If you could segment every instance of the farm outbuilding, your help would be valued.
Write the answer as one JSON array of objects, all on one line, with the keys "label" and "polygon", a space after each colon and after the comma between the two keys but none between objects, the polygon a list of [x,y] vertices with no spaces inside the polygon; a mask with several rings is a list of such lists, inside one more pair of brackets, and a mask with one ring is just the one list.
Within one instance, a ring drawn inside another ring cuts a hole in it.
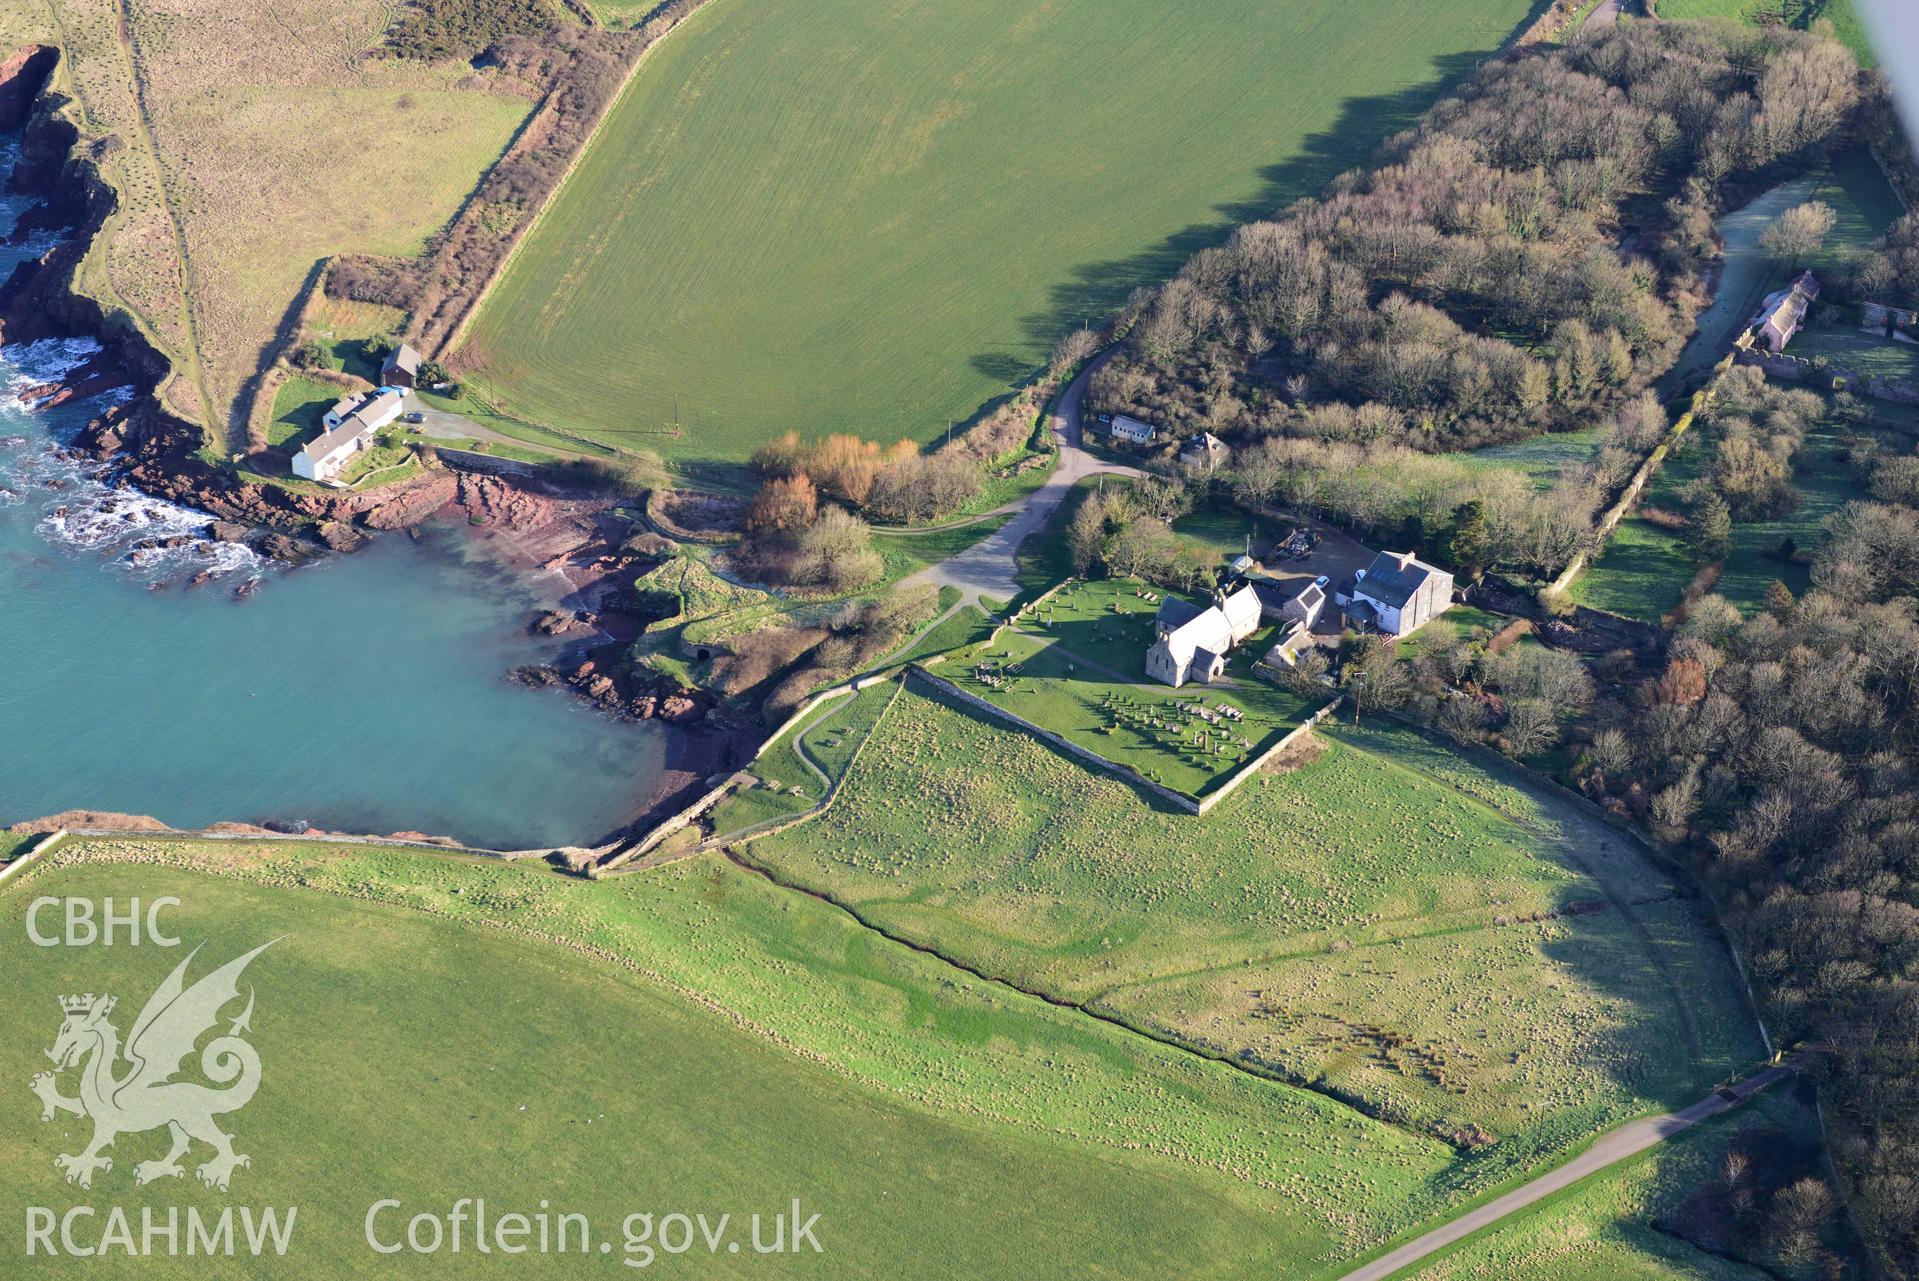
[{"label": "farm outbuilding", "polygon": [[1123,415],[1118,415],[1113,418],[1109,431],[1110,437],[1114,442],[1139,447],[1151,445],[1156,438],[1158,429],[1154,425]]},{"label": "farm outbuilding", "polygon": [[393,387],[413,388],[417,386],[422,358],[420,353],[408,344],[402,343],[383,360],[381,371],[381,381],[384,386]]}]

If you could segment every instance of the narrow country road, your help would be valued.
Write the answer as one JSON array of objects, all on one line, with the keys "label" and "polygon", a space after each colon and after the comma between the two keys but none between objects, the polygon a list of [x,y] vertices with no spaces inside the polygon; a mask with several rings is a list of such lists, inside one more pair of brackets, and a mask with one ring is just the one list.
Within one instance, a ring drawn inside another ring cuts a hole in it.
[{"label": "narrow country road", "polygon": [[1617,23],[1623,13],[1631,13],[1635,11],[1629,0],[1604,0],[1587,16],[1580,29],[1595,29]]},{"label": "narrow country road", "polygon": [[1615,1163],[1666,1140],[1715,1115],[1728,1111],[1797,1070],[1796,1058],[1761,1071],[1680,1111],[1633,1121],[1600,1136],[1591,1147],[1564,1164],[1496,1199],[1470,1209],[1447,1223],[1344,1275],[1339,1281],[1382,1281],[1432,1254]]},{"label": "narrow country road", "polygon": [[1044,526],[1076,483],[1085,477],[1102,474],[1141,476],[1139,469],[1101,460],[1082,449],[1082,400],[1089,379],[1117,349],[1110,349],[1091,360],[1062,394],[1050,424],[1059,455],[1055,470],[1044,486],[1033,492],[1013,519],[976,545],[907,579],[906,585],[954,586],[962,592],[959,605],[987,596],[1005,602],[1019,593],[1017,551],[1028,537]]}]

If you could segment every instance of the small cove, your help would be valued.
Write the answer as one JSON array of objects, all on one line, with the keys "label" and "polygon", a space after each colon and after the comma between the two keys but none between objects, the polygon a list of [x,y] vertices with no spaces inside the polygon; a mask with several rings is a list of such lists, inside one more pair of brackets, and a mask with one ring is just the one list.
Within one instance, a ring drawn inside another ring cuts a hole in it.
[{"label": "small cove", "polygon": [[[363,551],[287,571],[238,546],[203,540],[207,516],[118,487],[100,467],[59,457],[59,445],[128,388],[32,414],[17,399],[19,389],[54,380],[98,348],[77,338],[0,348],[0,825],[76,807],[153,816],[178,827],[277,819],[354,832],[420,831],[502,849],[589,842],[628,822],[654,797],[670,731],[658,725],[614,723],[563,692],[526,690],[503,679],[509,667],[550,658],[557,644],[527,635],[528,617],[555,602],[563,583],[520,575],[487,559],[457,527],[428,525],[417,539],[387,534]],[[0,278],[48,244],[0,247]],[[0,232],[9,228],[30,202],[12,195],[0,201]],[[11,172],[18,137],[0,138],[0,172]],[[182,535],[182,546],[140,549],[138,543]],[[257,577],[259,590],[238,601],[234,589]]]}]

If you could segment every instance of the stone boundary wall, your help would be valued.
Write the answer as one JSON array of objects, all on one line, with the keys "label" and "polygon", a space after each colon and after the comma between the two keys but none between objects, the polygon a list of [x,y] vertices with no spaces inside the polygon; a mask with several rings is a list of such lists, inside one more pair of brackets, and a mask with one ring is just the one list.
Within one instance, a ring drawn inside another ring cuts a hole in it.
[{"label": "stone boundary wall", "polygon": [[1132,768],[1110,760],[944,679],[934,675],[915,662],[908,670],[942,692],[970,707],[1032,735],[1071,756],[1134,785],[1145,788],[1182,811],[1196,815],[1202,812],[1199,803],[1192,798],[1148,779]]},{"label": "stone boundary wall", "polygon": [[[1602,551],[1607,540],[1628,513],[1676,443],[1690,427],[1696,415],[1709,401],[1709,385],[1694,394],[1690,407],[1674,424],[1666,436],[1647,456],[1613,505],[1605,512],[1597,526],[1593,551],[1578,553],[1551,583],[1547,591],[1557,594],[1566,591],[1598,553]],[[1730,366],[1723,359],[1715,369],[1722,370]]]},{"label": "stone boundary wall", "polygon": [[541,471],[538,465],[518,460],[501,458],[465,450],[433,446],[430,437],[424,443],[434,448],[436,456],[452,470],[492,476],[528,480],[536,478]]},{"label": "stone boundary wall", "polygon": [[[641,858],[671,835],[685,828],[737,788],[740,775],[736,772],[721,783],[696,799],[680,811],[660,821],[642,837],[600,866],[601,872],[614,870]],[[795,729],[798,724],[824,704],[850,695],[892,678],[892,672],[877,672],[864,675],[816,694],[806,700],[760,744],[750,759],[758,761],[773,744]],[[808,819],[823,811],[838,791],[838,783],[821,806],[797,816],[794,821]],[[849,773],[866,745],[863,739],[842,777]],[[790,822],[752,835],[770,835]]]},{"label": "stone boundary wall", "polygon": [[1846,389],[1873,399],[1898,404],[1919,404],[1919,383],[1864,374],[1841,366],[1827,364],[1823,368],[1804,357],[1748,350],[1735,355],[1736,363],[1757,367],[1768,377],[1797,383],[1811,380],[1843,382]]},{"label": "stone boundary wall", "polygon": [[0,869],[0,888],[24,872],[28,868],[40,862],[42,858],[69,834],[65,829],[57,829],[47,834],[29,849],[17,855]]},{"label": "stone boundary wall", "polygon": [[[600,866],[602,871],[611,870],[640,858],[670,836],[683,829],[733,791],[737,784],[737,772],[676,813],[663,819],[638,840]],[[847,696],[864,687],[858,680],[850,684],[837,686],[809,698],[762,742],[750,759],[757,760],[777,741],[796,726],[798,722],[828,701]]]},{"label": "stone boundary wall", "polygon": [[1336,697],[1323,706],[1272,746],[1235,772],[1217,789],[1200,800],[1199,811],[1203,815],[1239,788],[1245,781],[1333,713],[1343,700]]},{"label": "stone boundary wall", "polygon": [[1241,785],[1249,777],[1331,713],[1341,700],[1334,699],[1251,761],[1239,767],[1219,788],[1199,800],[1149,779],[1131,767],[1109,759],[927,671],[921,664],[909,664],[908,672],[972,708],[1009,723],[1069,755],[1136,786],[1142,787],[1184,812],[1202,816]]}]

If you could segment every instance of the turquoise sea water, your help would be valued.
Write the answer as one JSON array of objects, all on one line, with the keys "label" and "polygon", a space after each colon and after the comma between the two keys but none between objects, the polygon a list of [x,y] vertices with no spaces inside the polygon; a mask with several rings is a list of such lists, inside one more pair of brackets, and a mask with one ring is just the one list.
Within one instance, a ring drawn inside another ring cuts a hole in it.
[{"label": "turquoise sea water", "polygon": [[[151,815],[177,826],[284,818],[357,833],[418,830],[503,849],[591,841],[631,818],[660,774],[667,730],[608,721],[565,693],[521,689],[502,680],[505,670],[553,652],[524,633],[529,615],[553,602],[562,584],[533,581],[481,559],[459,528],[428,527],[419,541],[387,535],[366,550],[290,571],[258,560],[242,547],[207,543],[142,554],[132,546],[143,538],[202,531],[207,517],[115,487],[95,467],[58,458],[55,446],[119,393],[33,415],[12,392],[70,369],[91,347],[80,340],[0,348],[0,824],[75,807]],[[0,249],[0,278],[45,243]],[[250,599],[235,601],[233,589],[253,576],[263,580]],[[22,211],[20,201],[2,201],[0,232]],[[194,589],[186,581],[205,569],[213,579]]]}]

